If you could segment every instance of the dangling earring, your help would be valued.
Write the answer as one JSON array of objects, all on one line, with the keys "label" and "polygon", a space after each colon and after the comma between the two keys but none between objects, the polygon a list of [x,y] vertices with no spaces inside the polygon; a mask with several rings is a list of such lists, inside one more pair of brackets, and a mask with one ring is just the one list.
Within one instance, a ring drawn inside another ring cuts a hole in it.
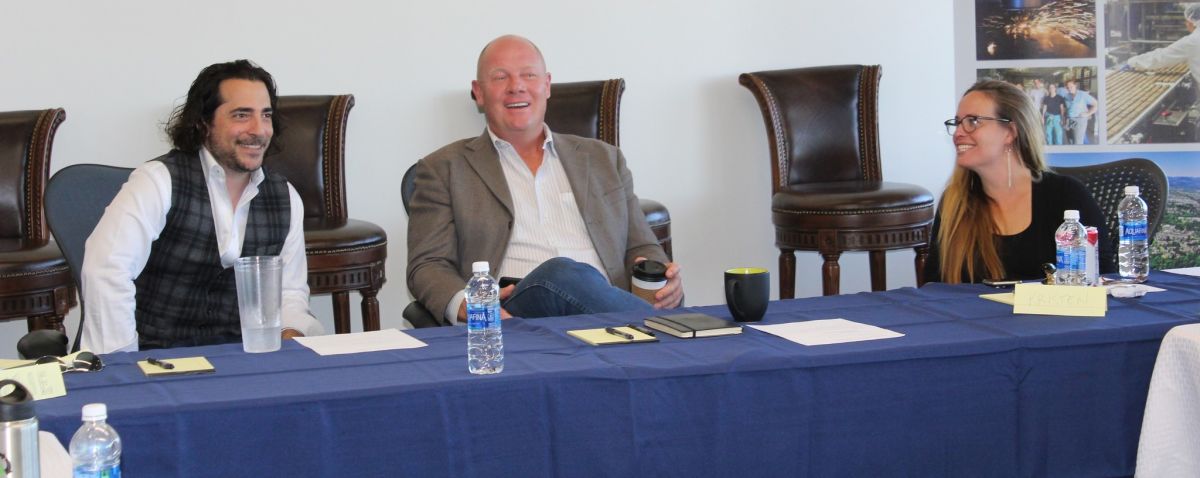
[{"label": "dangling earring", "polygon": [[1011,189],[1012,187],[1012,162],[1011,157],[1012,149],[1011,145],[1006,147],[1006,163],[1008,176],[1007,181],[1008,188]]}]

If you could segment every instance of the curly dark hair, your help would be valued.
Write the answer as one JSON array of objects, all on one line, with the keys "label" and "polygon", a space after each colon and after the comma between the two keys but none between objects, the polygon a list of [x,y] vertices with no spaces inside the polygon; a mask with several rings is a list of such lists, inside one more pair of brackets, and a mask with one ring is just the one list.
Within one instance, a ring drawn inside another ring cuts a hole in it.
[{"label": "curly dark hair", "polygon": [[[198,152],[207,140],[209,130],[215,111],[224,101],[220,96],[219,87],[222,81],[229,79],[241,79],[261,82],[265,85],[268,92],[272,109],[277,110],[277,100],[276,87],[272,76],[267,71],[251,61],[243,59],[230,62],[213,64],[203,69],[191,85],[185,103],[175,108],[166,127],[166,132],[175,149],[190,153]],[[276,114],[272,116],[272,124],[276,137],[282,130],[280,115]],[[272,141],[266,153],[271,154],[277,150],[277,142]]]}]

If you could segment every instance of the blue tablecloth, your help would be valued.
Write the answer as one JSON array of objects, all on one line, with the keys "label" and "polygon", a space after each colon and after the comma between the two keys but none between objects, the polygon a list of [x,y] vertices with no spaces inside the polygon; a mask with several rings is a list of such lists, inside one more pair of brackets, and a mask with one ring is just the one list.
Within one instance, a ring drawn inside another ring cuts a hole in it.
[{"label": "blue tablecloth", "polygon": [[[658,343],[590,347],[566,335],[567,330],[641,321],[641,316],[614,314],[504,322],[505,372],[492,376],[471,376],[465,368],[465,329],[458,327],[408,331],[430,345],[417,349],[322,357],[291,341],[277,353],[250,355],[233,345],[155,351],[156,358],[206,355],[216,368],[215,374],[148,379],[133,364],[149,354],[109,354],[101,372],[67,375],[68,396],[37,402],[40,423],[66,444],[77,426],[83,403],[107,402],[110,421],[122,436],[127,476],[974,476],[1131,476],[1150,375],[1160,340],[1170,327],[1199,320],[1200,280],[1155,271],[1150,283],[1168,289],[1139,299],[1111,299],[1104,319],[1011,315],[1011,307],[977,298],[990,287],[931,284],[924,288],[772,302],[763,324],[841,317],[905,333],[896,339],[806,347],[748,328],[742,335],[686,340],[663,335]],[[723,305],[687,309],[729,318]]]}]

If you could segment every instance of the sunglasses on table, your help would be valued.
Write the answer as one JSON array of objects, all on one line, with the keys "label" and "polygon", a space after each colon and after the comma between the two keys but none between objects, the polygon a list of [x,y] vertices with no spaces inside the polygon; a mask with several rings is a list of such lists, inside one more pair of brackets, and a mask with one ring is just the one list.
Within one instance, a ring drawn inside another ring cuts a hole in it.
[{"label": "sunglasses on table", "polygon": [[65,373],[72,372],[82,372],[97,371],[102,370],[104,366],[99,356],[91,352],[83,351],[61,357],[53,356],[44,356],[35,360],[33,364],[39,364],[54,363],[58,364],[61,371]]}]

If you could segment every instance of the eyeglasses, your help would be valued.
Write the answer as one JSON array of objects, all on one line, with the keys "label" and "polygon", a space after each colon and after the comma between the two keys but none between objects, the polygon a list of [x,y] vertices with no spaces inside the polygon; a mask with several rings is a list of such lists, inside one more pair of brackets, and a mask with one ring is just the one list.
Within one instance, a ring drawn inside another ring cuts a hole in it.
[{"label": "eyeglasses", "polygon": [[99,356],[91,352],[83,351],[75,354],[62,357],[52,356],[44,356],[37,359],[34,364],[58,363],[61,372],[80,372],[97,371],[102,370],[104,366]]},{"label": "eyeglasses", "polygon": [[962,126],[963,130],[967,133],[972,133],[980,127],[982,121],[989,120],[1004,123],[1011,123],[1011,119],[972,115],[968,115],[961,118],[955,118],[949,119],[944,122],[948,134],[953,136],[958,126]]}]

